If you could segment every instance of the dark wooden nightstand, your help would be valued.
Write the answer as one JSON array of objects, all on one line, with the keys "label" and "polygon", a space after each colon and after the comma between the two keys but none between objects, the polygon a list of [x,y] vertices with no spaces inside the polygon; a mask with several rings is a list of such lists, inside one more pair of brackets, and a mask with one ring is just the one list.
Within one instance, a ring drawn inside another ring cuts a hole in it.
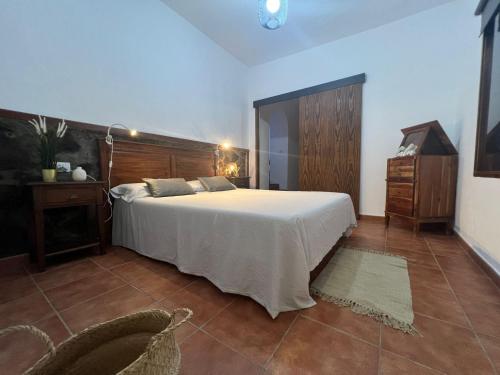
[{"label": "dark wooden nightstand", "polygon": [[88,243],[78,244],[68,248],[60,249],[50,253],[50,256],[92,247],[98,247],[101,254],[104,254],[104,244],[103,240],[105,235],[103,211],[103,190],[104,182],[100,181],[91,181],[87,182],[63,182],[47,183],[41,182],[29,183],[28,186],[31,187],[33,196],[34,230],[35,253],[39,272],[45,270],[45,262],[47,254],[45,247],[45,233],[44,210],[56,208],[79,206],[87,206],[88,217],[90,217],[89,212],[94,210],[97,223],[97,236]]},{"label": "dark wooden nightstand", "polygon": [[250,188],[250,176],[242,176],[238,177],[226,177],[229,181],[239,188]]}]

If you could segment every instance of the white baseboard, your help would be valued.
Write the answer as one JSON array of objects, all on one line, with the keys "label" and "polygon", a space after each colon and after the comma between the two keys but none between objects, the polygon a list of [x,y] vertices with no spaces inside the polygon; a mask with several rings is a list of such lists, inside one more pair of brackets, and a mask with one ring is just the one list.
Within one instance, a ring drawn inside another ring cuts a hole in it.
[{"label": "white baseboard", "polygon": [[460,230],[460,228],[455,226],[454,230],[461,239],[470,246],[470,247],[500,278],[500,263],[495,259],[485,250],[472,238],[465,233]]}]

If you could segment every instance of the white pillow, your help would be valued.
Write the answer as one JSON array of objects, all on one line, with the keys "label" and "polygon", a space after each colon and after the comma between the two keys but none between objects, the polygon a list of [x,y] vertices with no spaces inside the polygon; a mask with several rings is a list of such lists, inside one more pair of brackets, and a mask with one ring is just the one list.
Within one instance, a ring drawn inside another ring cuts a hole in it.
[{"label": "white pillow", "polygon": [[123,200],[128,203],[132,202],[138,198],[142,198],[152,196],[148,188],[146,183],[132,183],[128,184],[122,184],[112,188],[109,193],[115,198],[119,198]]},{"label": "white pillow", "polygon": [[188,184],[192,187],[195,192],[202,192],[207,190],[203,187],[203,186],[199,180],[191,180],[193,181],[188,181]]}]

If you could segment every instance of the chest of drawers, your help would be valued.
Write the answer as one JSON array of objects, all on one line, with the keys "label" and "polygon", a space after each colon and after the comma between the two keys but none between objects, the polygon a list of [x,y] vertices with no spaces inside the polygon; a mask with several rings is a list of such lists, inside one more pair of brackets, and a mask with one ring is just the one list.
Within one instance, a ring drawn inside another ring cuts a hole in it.
[{"label": "chest of drawers", "polygon": [[447,224],[447,229],[451,230],[453,226],[455,203],[458,155],[417,155],[415,156],[391,158],[387,162],[387,183],[385,216],[387,225],[392,216],[398,216],[409,220],[413,223],[414,231],[418,231],[421,223],[432,222],[443,222]]}]

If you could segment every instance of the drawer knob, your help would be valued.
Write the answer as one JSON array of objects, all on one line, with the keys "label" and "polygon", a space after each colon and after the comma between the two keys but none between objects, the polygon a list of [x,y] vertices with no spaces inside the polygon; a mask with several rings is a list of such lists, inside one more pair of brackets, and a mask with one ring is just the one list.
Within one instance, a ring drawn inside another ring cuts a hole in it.
[{"label": "drawer knob", "polygon": [[74,200],[72,199],[77,199],[80,197],[76,194],[71,194],[69,197],[69,199]]}]

